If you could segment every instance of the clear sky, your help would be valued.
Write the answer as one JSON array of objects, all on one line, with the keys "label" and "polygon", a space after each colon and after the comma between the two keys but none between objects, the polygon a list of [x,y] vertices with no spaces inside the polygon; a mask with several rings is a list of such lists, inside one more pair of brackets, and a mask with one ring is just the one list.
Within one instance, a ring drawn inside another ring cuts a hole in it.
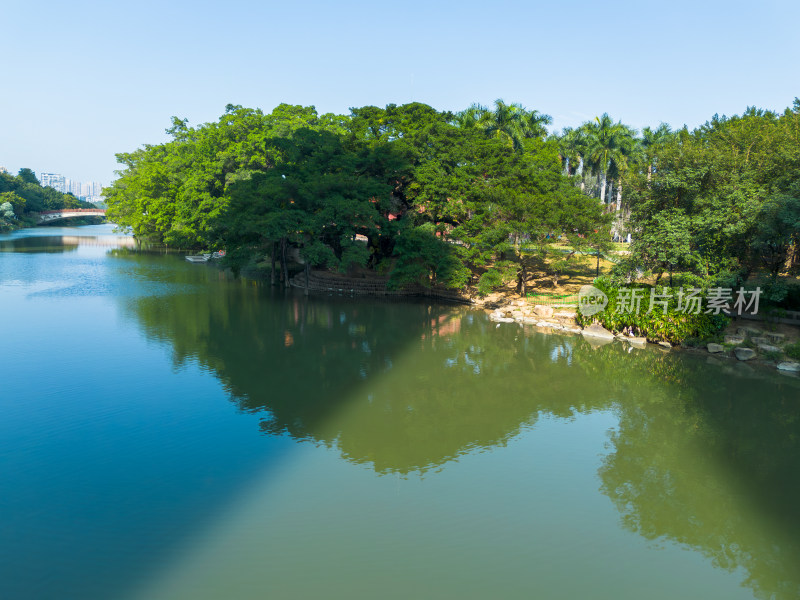
[{"label": "clear sky", "polygon": [[784,0],[750,2],[705,0],[658,2],[627,1],[517,2],[358,1],[320,2],[141,0],[134,2],[95,1],[4,0],[0,5],[0,163],[14,173],[21,167],[62,174],[76,180],[110,182],[117,167],[114,154],[165,141],[172,114],[196,124],[216,120],[229,102],[268,111],[281,102],[316,106],[319,112],[348,113],[349,107],[422,101],[440,110],[462,110],[474,102],[488,104],[499,98],[553,115],[555,129],[576,125],[604,112],[635,128],[663,123],[694,128],[716,114],[740,114],[748,105],[781,111],[800,95],[800,2]]}]

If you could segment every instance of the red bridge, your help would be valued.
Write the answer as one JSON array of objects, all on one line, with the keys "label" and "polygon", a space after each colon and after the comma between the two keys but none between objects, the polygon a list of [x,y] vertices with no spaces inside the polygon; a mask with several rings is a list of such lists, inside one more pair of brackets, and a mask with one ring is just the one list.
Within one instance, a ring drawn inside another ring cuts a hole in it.
[{"label": "red bridge", "polygon": [[63,209],[59,210],[46,211],[39,213],[37,223],[40,224],[63,219],[87,216],[105,216],[106,211],[103,209]]}]

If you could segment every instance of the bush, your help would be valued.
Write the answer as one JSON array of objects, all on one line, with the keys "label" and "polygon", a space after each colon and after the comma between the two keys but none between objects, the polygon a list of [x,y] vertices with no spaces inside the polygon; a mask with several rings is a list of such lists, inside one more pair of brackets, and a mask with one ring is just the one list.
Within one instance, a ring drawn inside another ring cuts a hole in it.
[{"label": "bush", "polygon": [[[723,315],[685,313],[677,310],[677,290],[671,290],[671,296],[668,301],[666,313],[660,306],[648,313],[651,286],[618,286],[612,283],[606,278],[596,278],[594,285],[608,296],[608,304],[604,310],[596,315],[585,316],[578,312],[577,321],[580,325],[587,325],[596,320],[604,327],[614,332],[622,332],[625,328],[633,329],[640,335],[654,342],[665,341],[675,344],[685,343],[701,345],[708,341],[715,340],[718,334],[729,323],[729,318]],[[642,297],[641,309],[637,312],[619,312],[618,307],[618,297],[621,287],[642,290]]]},{"label": "bush", "polygon": [[796,360],[800,360],[800,341],[793,343],[784,347],[784,351],[787,356]]}]

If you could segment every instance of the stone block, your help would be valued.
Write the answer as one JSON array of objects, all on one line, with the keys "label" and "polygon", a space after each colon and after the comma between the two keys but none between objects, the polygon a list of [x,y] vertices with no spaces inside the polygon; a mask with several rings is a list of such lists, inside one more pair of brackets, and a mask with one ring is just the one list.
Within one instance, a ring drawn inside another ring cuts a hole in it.
[{"label": "stone block", "polygon": [[709,353],[719,353],[724,351],[724,347],[720,344],[714,343],[708,343],[707,345],[707,349]]},{"label": "stone block", "polygon": [[724,338],[725,343],[729,344],[738,345],[744,342],[744,337],[741,336],[727,335]]},{"label": "stone block", "polygon": [[553,317],[560,319],[574,319],[577,315],[575,311],[561,310],[554,313]]},{"label": "stone block", "polygon": [[590,325],[582,330],[583,337],[589,337],[610,340],[614,340],[614,334],[603,327],[599,323],[595,323]]},{"label": "stone block", "polygon": [[540,305],[536,305],[533,309],[533,313],[537,316],[544,318],[552,318],[554,314],[554,310],[553,307]]},{"label": "stone block", "polygon": [[792,361],[785,361],[778,364],[777,367],[778,370],[790,372],[800,372],[800,363]]},{"label": "stone block", "polygon": [[785,335],[781,333],[773,332],[765,333],[768,341],[774,344],[779,344],[785,341]]},{"label": "stone block", "polygon": [[779,347],[772,345],[763,343],[758,345],[758,347],[761,352],[781,352],[781,349]]},{"label": "stone block", "polygon": [[738,347],[733,350],[737,359],[741,361],[745,361],[750,360],[756,357],[756,353],[754,349]]}]

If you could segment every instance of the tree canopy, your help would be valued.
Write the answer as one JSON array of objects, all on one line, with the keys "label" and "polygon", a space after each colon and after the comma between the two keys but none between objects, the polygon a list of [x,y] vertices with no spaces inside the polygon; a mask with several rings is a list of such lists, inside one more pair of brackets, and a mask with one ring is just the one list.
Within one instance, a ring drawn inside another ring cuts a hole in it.
[{"label": "tree canopy", "polygon": [[480,115],[474,127],[458,116],[419,103],[353,108],[348,116],[318,115],[314,107],[281,105],[269,114],[229,104],[218,122],[191,127],[185,120],[173,117],[169,142],[119,154],[120,176],[107,192],[109,219],[133,228],[134,233],[174,247],[193,248],[226,248],[234,267],[267,256],[281,261],[281,275],[286,277],[286,255],[295,249],[307,265],[347,270],[363,266],[391,273],[394,285],[414,284],[462,287],[473,277],[499,281],[516,278],[521,289],[525,286],[528,245],[542,246],[555,234],[588,234],[598,229],[604,220],[600,205],[578,192],[561,173],[556,142],[545,139],[548,116],[498,101],[494,112]]},{"label": "tree canopy", "polygon": [[553,240],[567,240],[574,249],[591,249],[599,254],[608,250],[611,239],[631,239],[630,256],[615,267],[617,275],[628,278],[651,273],[657,282],[665,275],[696,283],[743,282],[756,270],[775,277],[797,261],[800,176],[800,101],[781,114],[750,108],[738,117],[715,117],[698,129],[673,131],[664,123],[637,131],[605,114],[559,135],[547,135],[548,115],[497,99],[493,107],[474,105],[459,113],[441,112],[421,103],[353,108],[348,115],[318,114],[314,107],[282,104],[269,113],[229,104],[218,121],[191,127],[185,119],[172,117],[169,142],[116,155],[123,168],[107,192],[109,217],[138,235],[172,247],[226,249],[235,268],[267,258],[281,262],[281,276],[287,277],[287,255],[299,256],[306,265],[349,270],[360,266],[390,273],[395,284],[464,286],[471,281],[485,291],[512,280],[524,294],[534,260],[552,255]]}]

